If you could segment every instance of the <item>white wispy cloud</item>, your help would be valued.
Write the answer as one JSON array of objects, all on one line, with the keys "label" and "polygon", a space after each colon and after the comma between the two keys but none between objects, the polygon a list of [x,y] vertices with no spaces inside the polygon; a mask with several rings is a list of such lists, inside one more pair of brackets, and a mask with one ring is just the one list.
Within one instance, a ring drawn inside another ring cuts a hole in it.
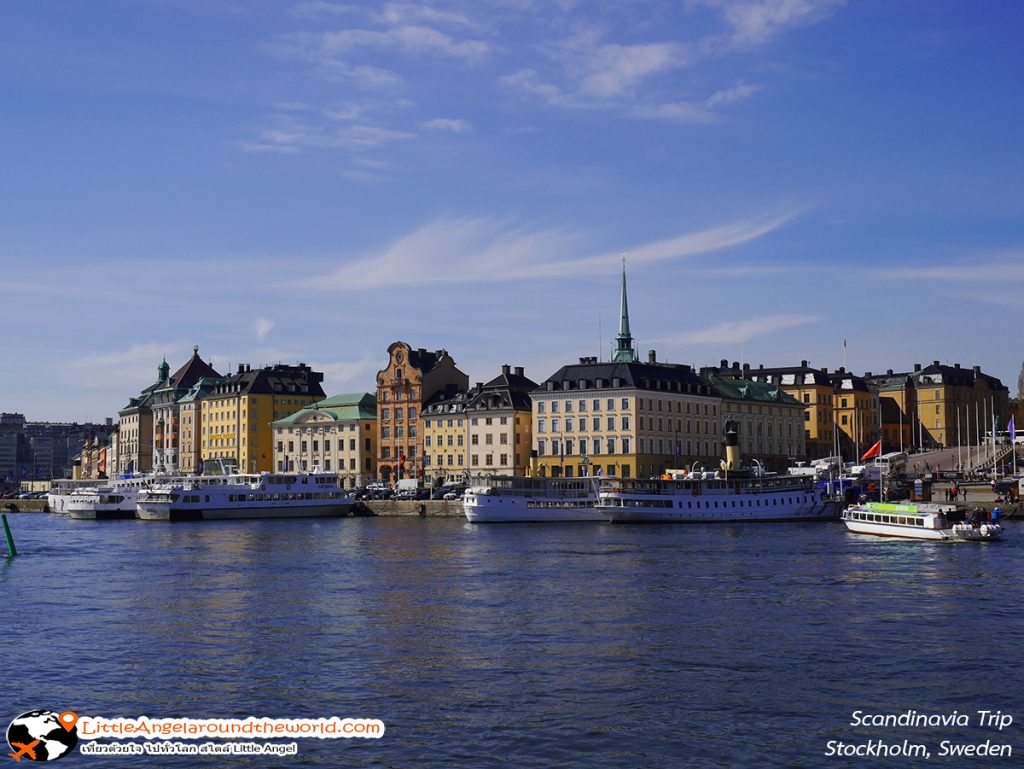
[{"label": "white wispy cloud", "polygon": [[419,23],[427,23],[438,26],[447,26],[475,28],[477,24],[467,16],[458,12],[443,10],[424,4],[402,3],[387,3],[378,11],[374,15],[379,22],[394,26],[401,26]]},{"label": "white wispy cloud", "polygon": [[269,117],[265,125],[257,130],[254,137],[239,142],[239,148],[248,153],[275,153],[292,154],[309,149],[339,149],[355,153],[375,149],[414,138],[416,134],[409,131],[391,128],[366,121],[349,123],[348,117],[356,118],[362,116],[362,112],[353,108],[349,113],[339,113],[335,111],[318,112],[302,115],[287,113],[278,113]]},{"label": "white wispy cloud", "polygon": [[654,341],[673,345],[717,345],[745,343],[753,338],[816,322],[821,319],[816,316],[796,314],[781,314],[737,321],[726,321],[707,328],[692,331],[671,337]]},{"label": "white wispy cloud", "polygon": [[1015,261],[990,261],[968,260],[943,264],[911,265],[881,269],[878,273],[882,277],[895,280],[925,280],[960,283],[991,283],[995,280],[998,285],[1024,280],[1024,252]]},{"label": "white wispy cloud", "polygon": [[93,353],[70,361],[67,368],[74,373],[74,380],[86,386],[108,386],[110,382],[138,383],[136,388],[129,387],[129,395],[157,380],[157,366],[167,358],[172,371],[187,359],[190,352],[189,344],[180,340],[164,342],[133,342],[129,348],[101,353]]},{"label": "white wispy cloud", "polygon": [[314,370],[323,372],[325,387],[329,387],[328,396],[339,393],[345,389],[363,390],[372,386],[375,381],[374,375],[382,366],[381,356],[367,353],[358,359],[347,361],[312,361],[310,364]]},{"label": "white wispy cloud", "polygon": [[845,4],[845,0],[691,0],[690,6],[702,5],[717,9],[730,28],[732,41],[739,45],[758,45],[766,42],[789,28],[818,22]]},{"label": "white wispy cloud", "polygon": [[270,332],[276,325],[276,321],[264,318],[258,318],[254,324],[257,342],[262,343]]},{"label": "white wispy cloud", "polygon": [[728,106],[747,99],[761,90],[763,86],[755,84],[750,84],[741,82],[729,87],[718,91],[713,94],[704,101],[705,106],[711,109],[723,106]]},{"label": "white wispy cloud", "polygon": [[334,2],[328,2],[324,0],[307,0],[297,4],[290,9],[291,15],[301,18],[314,18],[348,16],[359,12],[359,7],[351,4]]},{"label": "white wispy cloud", "polygon": [[[356,288],[447,283],[487,283],[578,275],[590,271],[614,268],[621,257],[620,251],[573,258],[565,255],[579,251],[585,233],[554,229],[531,230],[500,219],[485,218],[442,219],[423,226],[386,247],[359,257],[316,279],[302,281],[301,285],[320,289]],[[764,236],[783,226],[801,212],[793,211],[776,217],[751,219],[630,248],[628,254],[630,264],[651,264],[703,254],[739,245]]]},{"label": "white wispy cloud", "polygon": [[446,131],[461,134],[467,133],[472,130],[472,126],[468,121],[460,119],[437,118],[421,122],[421,127],[425,129],[439,131]]}]

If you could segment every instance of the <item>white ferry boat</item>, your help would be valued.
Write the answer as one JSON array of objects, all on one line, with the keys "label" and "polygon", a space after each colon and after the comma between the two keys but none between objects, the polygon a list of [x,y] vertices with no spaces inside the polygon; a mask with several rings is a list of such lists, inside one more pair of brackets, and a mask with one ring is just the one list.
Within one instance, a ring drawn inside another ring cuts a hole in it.
[{"label": "white ferry boat", "polygon": [[839,507],[816,490],[814,475],[778,475],[764,472],[760,464],[753,468],[741,467],[737,424],[730,418],[725,425],[725,457],[718,471],[690,470],[668,470],[658,479],[623,479],[604,484],[600,492],[598,506],[615,523],[640,522],[710,523],[806,521],[837,519]]},{"label": "white ferry boat", "polygon": [[47,495],[47,505],[50,511],[55,513],[66,514],[68,503],[73,493],[79,490],[90,488],[96,488],[109,482],[105,480],[85,479],[58,479],[53,481],[52,485]]},{"label": "white ferry boat", "polygon": [[137,514],[141,520],[164,521],[345,516],[353,506],[353,498],[340,488],[336,474],[319,472],[285,474],[264,472],[259,474],[240,474],[194,477],[169,485],[142,490],[138,497]]},{"label": "white ferry boat", "polygon": [[849,531],[860,534],[911,539],[949,541],[982,541],[999,539],[1003,533],[1003,526],[997,522],[980,521],[951,524],[947,516],[957,511],[956,506],[930,503],[904,504],[869,502],[849,507],[843,514],[843,521]]},{"label": "white ferry boat", "polygon": [[736,471],[700,472],[669,471],[658,480],[624,479],[602,485],[597,509],[606,514],[612,522],[673,522],[688,523],[808,521],[836,519],[839,507],[825,500],[815,489],[813,477],[765,474],[747,470]]},{"label": "white ferry boat", "polygon": [[591,521],[608,522],[608,517],[597,509],[598,485],[604,478],[593,476],[570,478],[500,477],[489,479],[487,484],[468,487],[463,496],[463,509],[468,521],[475,523],[500,522],[570,522]]},{"label": "white ferry boat", "polygon": [[171,475],[133,475],[106,481],[103,485],[80,488],[73,491],[66,499],[66,511],[71,519],[88,520],[135,519],[137,500],[141,491],[145,489],[181,481],[183,476]]}]

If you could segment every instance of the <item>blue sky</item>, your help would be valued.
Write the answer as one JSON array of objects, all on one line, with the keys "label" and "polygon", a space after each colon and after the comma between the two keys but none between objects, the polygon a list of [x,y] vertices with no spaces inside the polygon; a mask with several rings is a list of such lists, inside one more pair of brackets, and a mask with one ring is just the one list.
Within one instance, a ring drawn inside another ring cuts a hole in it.
[{"label": "blue sky", "polygon": [[1015,391],[1022,353],[1016,339],[1024,301],[1024,216],[1020,32],[1024,9],[1018,2],[842,2],[838,0],[627,0],[489,0],[404,3],[137,0],[78,2],[5,3],[0,11],[0,262],[2,266],[0,411],[22,411],[29,419],[82,420],[114,416],[129,396],[150,383],[163,356],[175,367],[198,345],[215,366],[304,361],[324,369],[328,393],[371,389],[390,341],[449,350],[472,381],[490,379],[506,361],[539,381],[578,356],[607,353],[617,320],[620,254],[628,254],[632,330],[643,353],[700,366],[725,358],[769,365],[843,365],[860,371],[903,370],[934,360],[981,365]]}]

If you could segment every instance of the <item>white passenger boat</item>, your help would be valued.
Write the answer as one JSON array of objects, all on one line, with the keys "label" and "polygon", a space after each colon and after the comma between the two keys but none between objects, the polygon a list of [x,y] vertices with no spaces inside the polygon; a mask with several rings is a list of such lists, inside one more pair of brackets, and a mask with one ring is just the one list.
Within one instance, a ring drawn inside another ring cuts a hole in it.
[{"label": "white passenger boat", "polygon": [[68,514],[67,506],[73,493],[79,490],[98,487],[107,483],[107,480],[85,479],[56,479],[47,493],[47,505],[50,512]]},{"label": "white passenger boat", "polygon": [[467,520],[474,523],[501,522],[568,522],[591,521],[607,522],[607,516],[597,510],[598,484],[603,479],[594,475],[573,478],[493,477],[486,484],[467,487],[463,499],[463,507]]},{"label": "white passenger boat", "polygon": [[1002,525],[994,521],[977,521],[950,523],[949,516],[957,511],[956,506],[930,503],[902,504],[869,502],[847,508],[842,517],[848,530],[855,533],[886,537],[946,541],[982,541],[999,539],[1003,533]]},{"label": "white passenger boat", "polygon": [[814,475],[778,475],[764,472],[762,467],[741,468],[737,424],[730,418],[724,428],[726,455],[718,471],[667,470],[659,479],[624,479],[602,485],[598,506],[614,522],[667,522],[690,523],[812,521],[838,518],[839,507],[816,490]]},{"label": "white passenger boat", "polygon": [[339,487],[337,474],[320,472],[287,474],[263,472],[259,474],[236,474],[221,476],[203,476],[185,479],[176,483],[140,491],[136,513],[141,520],[165,521],[345,516],[352,510],[353,498]]},{"label": "white passenger boat", "polygon": [[606,514],[612,522],[678,522],[682,523],[806,521],[836,519],[839,507],[824,500],[815,490],[813,477],[761,474],[752,471],[708,472],[692,472],[685,475],[681,472],[670,471],[657,480],[626,479],[604,484],[600,492],[598,510]]},{"label": "white passenger boat", "polygon": [[181,481],[184,476],[170,475],[131,475],[107,481],[102,485],[86,487],[74,490],[67,498],[66,511],[71,519],[85,520],[135,519],[138,495],[142,490]]}]

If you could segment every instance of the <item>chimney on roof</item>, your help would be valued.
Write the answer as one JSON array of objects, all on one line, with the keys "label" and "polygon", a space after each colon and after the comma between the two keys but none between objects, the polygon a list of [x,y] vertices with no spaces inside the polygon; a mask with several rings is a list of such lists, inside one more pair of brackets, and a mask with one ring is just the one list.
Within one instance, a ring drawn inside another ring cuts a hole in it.
[{"label": "chimney on roof", "polygon": [[585,357],[580,357],[578,362],[582,365],[586,364],[589,362],[589,358]]},{"label": "chimney on roof", "polygon": [[244,364],[238,364],[237,373],[244,373],[245,368]]},{"label": "chimney on roof", "polygon": [[954,364],[954,368],[956,369],[960,369],[961,368],[961,364],[958,362]]},{"label": "chimney on roof", "polygon": [[744,363],[742,367],[743,372],[748,372],[750,369],[750,364],[748,363]]},{"label": "chimney on roof", "polygon": [[940,365],[940,361],[938,360],[934,360],[933,362],[933,366],[937,366],[936,367]]},{"label": "chimney on roof", "polygon": [[803,368],[807,368],[808,366],[808,361],[806,360],[802,360],[801,363],[801,367]]},{"label": "chimney on roof", "polygon": [[727,359],[721,359],[720,362],[720,368],[726,368],[728,367],[728,363]]},{"label": "chimney on roof", "polygon": [[524,367],[520,366],[516,366],[513,370],[515,376],[524,377]]},{"label": "chimney on roof", "polygon": [[656,363],[657,361],[656,355],[656,351],[652,349],[648,351],[648,362],[652,364]]},{"label": "chimney on roof", "polygon": [[762,370],[764,369],[764,364],[762,363],[760,364],[759,365],[759,369]]},{"label": "chimney on roof", "polygon": [[920,372],[922,368],[921,364],[919,363],[915,363],[914,366],[914,372]]},{"label": "chimney on roof", "polygon": [[732,364],[732,368],[735,372],[735,370],[739,370],[740,366],[739,362],[735,361]]},{"label": "chimney on roof", "polygon": [[894,372],[893,371],[891,368],[887,370],[887,375],[892,376]]},{"label": "chimney on roof", "polygon": [[872,376],[872,372],[869,371],[864,374],[865,378],[871,378]]},{"label": "chimney on roof", "polygon": [[511,369],[510,365],[508,364],[503,364],[501,368],[502,374],[506,376],[510,375]]},{"label": "chimney on roof", "polygon": [[981,373],[980,365],[976,365],[972,367],[974,372],[977,375]]},{"label": "chimney on roof", "polygon": [[480,390],[483,388],[483,383],[481,382],[477,382],[475,385],[475,389]]}]

